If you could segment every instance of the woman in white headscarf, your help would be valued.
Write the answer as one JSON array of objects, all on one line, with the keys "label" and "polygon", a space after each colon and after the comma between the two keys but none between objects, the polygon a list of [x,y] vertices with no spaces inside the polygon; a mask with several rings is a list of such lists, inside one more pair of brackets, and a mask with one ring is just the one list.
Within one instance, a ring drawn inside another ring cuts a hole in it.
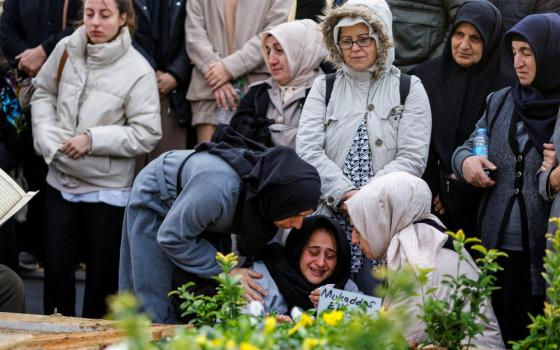
[{"label": "woman in white headscarf", "polygon": [[[396,171],[404,171],[420,177],[425,169],[428,154],[431,130],[431,117],[429,101],[423,86],[417,77],[403,75],[394,65],[394,47],[392,31],[392,15],[386,0],[349,0],[343,6],[328,10],[321,27],[325,43],[329,51],[329,59],[338,69],[335,75],[318,78],[313,85],[303,109],[296,141],[296,151],[305,160],[316,167],[321,177],[322,190],[318,213],[332,216],[344,227],[349,239],[352,229],[345,217],[346,212],[344,202],[372,178]],[[352,277],[362,292],[371,293],[374,287],[370,272],[372,262],[363,256],[357,246],[352,246]]]},{"label": "woman in white headscarf", "polygon": [[268,79],[251,87],[247,94],[241,101],[237,111],[229,124],[244,135],[268,146],[287,146],[295,148],[295,140],[302,108],[308,93],[316,77],[321,74],[319,67],[320,63],[327,55],[327,51],[322,42],[322,35],[317,24],[313,20],[305,19],[281,24],[261,34],[262,43],[261,47],[264,60],[271,75]]},{"label": "woman in white headscarf", "polygon": [[[450,288],[441,283],[445,275],[464,275],[475,279],[480,272],[466,251],[467,259],[459,262],[457,253],[451,248],[444,247],[448,237],[443,226],[437,217],[431,214],[431,192],[427,184],[422,179],[403,172],[396,172],[373,180],[347,201],[348,214],[353,225],[352,242],[359,245],[366,256],[371,259],[386,259],[388,270],[398,270],[405,266],[434,269],[428,276],[428,282],[424,290],[435,288],[434,298],[445,299],[450,297]],[[486,326],[484,332],[471,341],[474,345],[495,348],[504,348],[501,333],[490,302],[488,299],[482,307],[483,312],[489,322],[478,321]],[[412,323],[407,330],[406,337],[410,343],[419,343],[426,340],[425,324],[419,317],[421,297],[417,296],[405,301],[412,314]],[[391,301],[385,299],[384,305],[391,308]]]}]

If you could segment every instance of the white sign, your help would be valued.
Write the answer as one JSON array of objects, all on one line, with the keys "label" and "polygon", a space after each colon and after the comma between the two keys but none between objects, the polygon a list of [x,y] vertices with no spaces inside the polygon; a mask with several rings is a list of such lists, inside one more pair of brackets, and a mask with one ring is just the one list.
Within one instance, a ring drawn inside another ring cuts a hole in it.
[{"label": "white sign", "polygon": [[358,308],[362,305],[364,305],[368,314],[375,316],[382,303],[382,299],[380,298],[333,288],[324,286],[321,290],[317,313],[320,313],[325,310],[335,310],[343,307],[348,310]]}]

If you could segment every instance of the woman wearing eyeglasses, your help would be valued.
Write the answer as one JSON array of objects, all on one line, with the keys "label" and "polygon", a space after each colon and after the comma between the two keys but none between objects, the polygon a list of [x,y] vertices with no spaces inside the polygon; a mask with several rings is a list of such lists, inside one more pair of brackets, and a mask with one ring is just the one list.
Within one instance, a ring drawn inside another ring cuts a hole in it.
[{"label": "woman wearing eyeglasses", "polygon": [[[411,77],[408,94],[404,91],[405,101],[401,104],[400,88],[401,72],[393,66],[394,52],[392,33],[392,15],[385,0],[350,0],[344,6],[328,11],[321,27],[330,58],[338,68],[329,99],[326,77],[316,79],[303,108],[296,140],[296,150],[301,157],[316,167],[321,177],[322,191],[319,213],[332,216],[343,226],[350,240],[352,229],[346,218],[346,207],[344,203],[372,178],[396,171],[404,171],[416,176],[421,176],[425,168],[429,147],[431,128],[431,116],[428,98],[419,78]],[[371,276],[372,261],[365,259],[358,246],[353,245],[351,249],[353,278],[363,292],[371,293],[374,285]]]}]

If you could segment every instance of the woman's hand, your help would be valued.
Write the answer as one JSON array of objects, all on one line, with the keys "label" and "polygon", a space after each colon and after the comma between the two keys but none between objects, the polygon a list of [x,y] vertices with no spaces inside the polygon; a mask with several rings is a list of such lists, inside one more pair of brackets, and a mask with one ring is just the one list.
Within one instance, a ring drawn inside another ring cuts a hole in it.
[{"label": "woman's hand", "polygon": [[213,92],[216,100],[216,104],[218,108],[222,108],[226,109],[230,108],[234,111],[236,111],[239,98],[235,89],[232,84],[228,82]]},{"label": "woman's hand", "polygon": [[14,58],[19,61],[18,64],[18,69],[27,73],[30,77],[35,77],[43,65],[47,58],[47,54],[41,45],[36,46],[38,47],[27,49]]},{"label": "woman's hand", "polygon": [[240,275],[241,279],[240,280],[242,284],[245,291],[245,298],[250,301],[254,301],[263,302],[262,296],[266,296],[267,292],[254,280],[262,278],[262,274],[247,268],[233,268],[230,273],[232,275]]},{"label": "woman's hand", "polygon": [[287,323],[285,322],[293,323],[293,321],[291,317],[287,315],[276,315],[276,321],[280,323]]},{"label": "woman's hand", "polygon": [[542,165],[540,169],[542,172],[547,171],[558,165],[558,164],[555,152],[555,148],[554,144],[550,143],[546,143],[542,145],[544,146],[543,156],[543,160]]},{"label": "woman's hand", "polygon": [[317,308],[319,303],[320,295],[321,288],[317,288],[311,292],[309,296],[310,301],[311,301],[315,308]]},{"label": "woman's hand", "polygon": [[341,197],[339,209],[344,216],[348,216],[347,207],[345,203],[346,200],[350,199],[353,195],[357,193],[358,191],[357,189],[353,189],[343,194],[343,196]]},{"label": "woman's hand", "polygon": [[77,159],[82,157],[90,151],[91,145],[91,141],[87,133],[84,133],[73,137],[63,142],[59,150],[69,157],[73,159]]},{"label": "woman's hand", "polygon": [[233,77],[223,62],[220,61],[216,63],[210,64],[208,69],[204,76],[208,84],[214,91],[230,81]]},{"label": "woman's hand", "polygon": [[163,72],[158,70],[156,72],[157,84],[159,92],[162,96],[167,94],[177,87],[178,83],[174,76],[168,73]]},{"label": "woman's hand", "polygon": [[493,186],[497,183],[487,176],[485,172],[485,168],[492,171],[497,169],[497,167],[485,157],[479,156],[471,156],[466,158],[463,162],[462,166],[463,176],[467,182],[474,186],[484,188]]},{"label": "woman's hand", "polygon": [[433,201],[434,209],[434,211],[440,215],[446,214],[445,213],[445,209],[441,201],[439,192],[437,193]]},{"label": "woman's hand", "polygon": [[549,176],[549,185],[552,193],[556,194],[556,193],[560,192],[560,167],[556,167],[552,171]]}]

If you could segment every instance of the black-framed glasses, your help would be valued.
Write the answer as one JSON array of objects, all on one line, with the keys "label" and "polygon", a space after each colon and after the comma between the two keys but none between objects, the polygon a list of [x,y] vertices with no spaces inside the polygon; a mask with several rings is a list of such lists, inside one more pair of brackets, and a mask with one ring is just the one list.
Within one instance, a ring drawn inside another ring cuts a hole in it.
[{"label": "black-framed glasses", "polygon": [[342,49],[351,49],[354,43],[355,43],[360,47],[367,47],[371,45],[373,39],[372,38],[368,36],[369,37],[360,37],[356,40],[347,39],[343,39],[339,41],[339,47]]}]

